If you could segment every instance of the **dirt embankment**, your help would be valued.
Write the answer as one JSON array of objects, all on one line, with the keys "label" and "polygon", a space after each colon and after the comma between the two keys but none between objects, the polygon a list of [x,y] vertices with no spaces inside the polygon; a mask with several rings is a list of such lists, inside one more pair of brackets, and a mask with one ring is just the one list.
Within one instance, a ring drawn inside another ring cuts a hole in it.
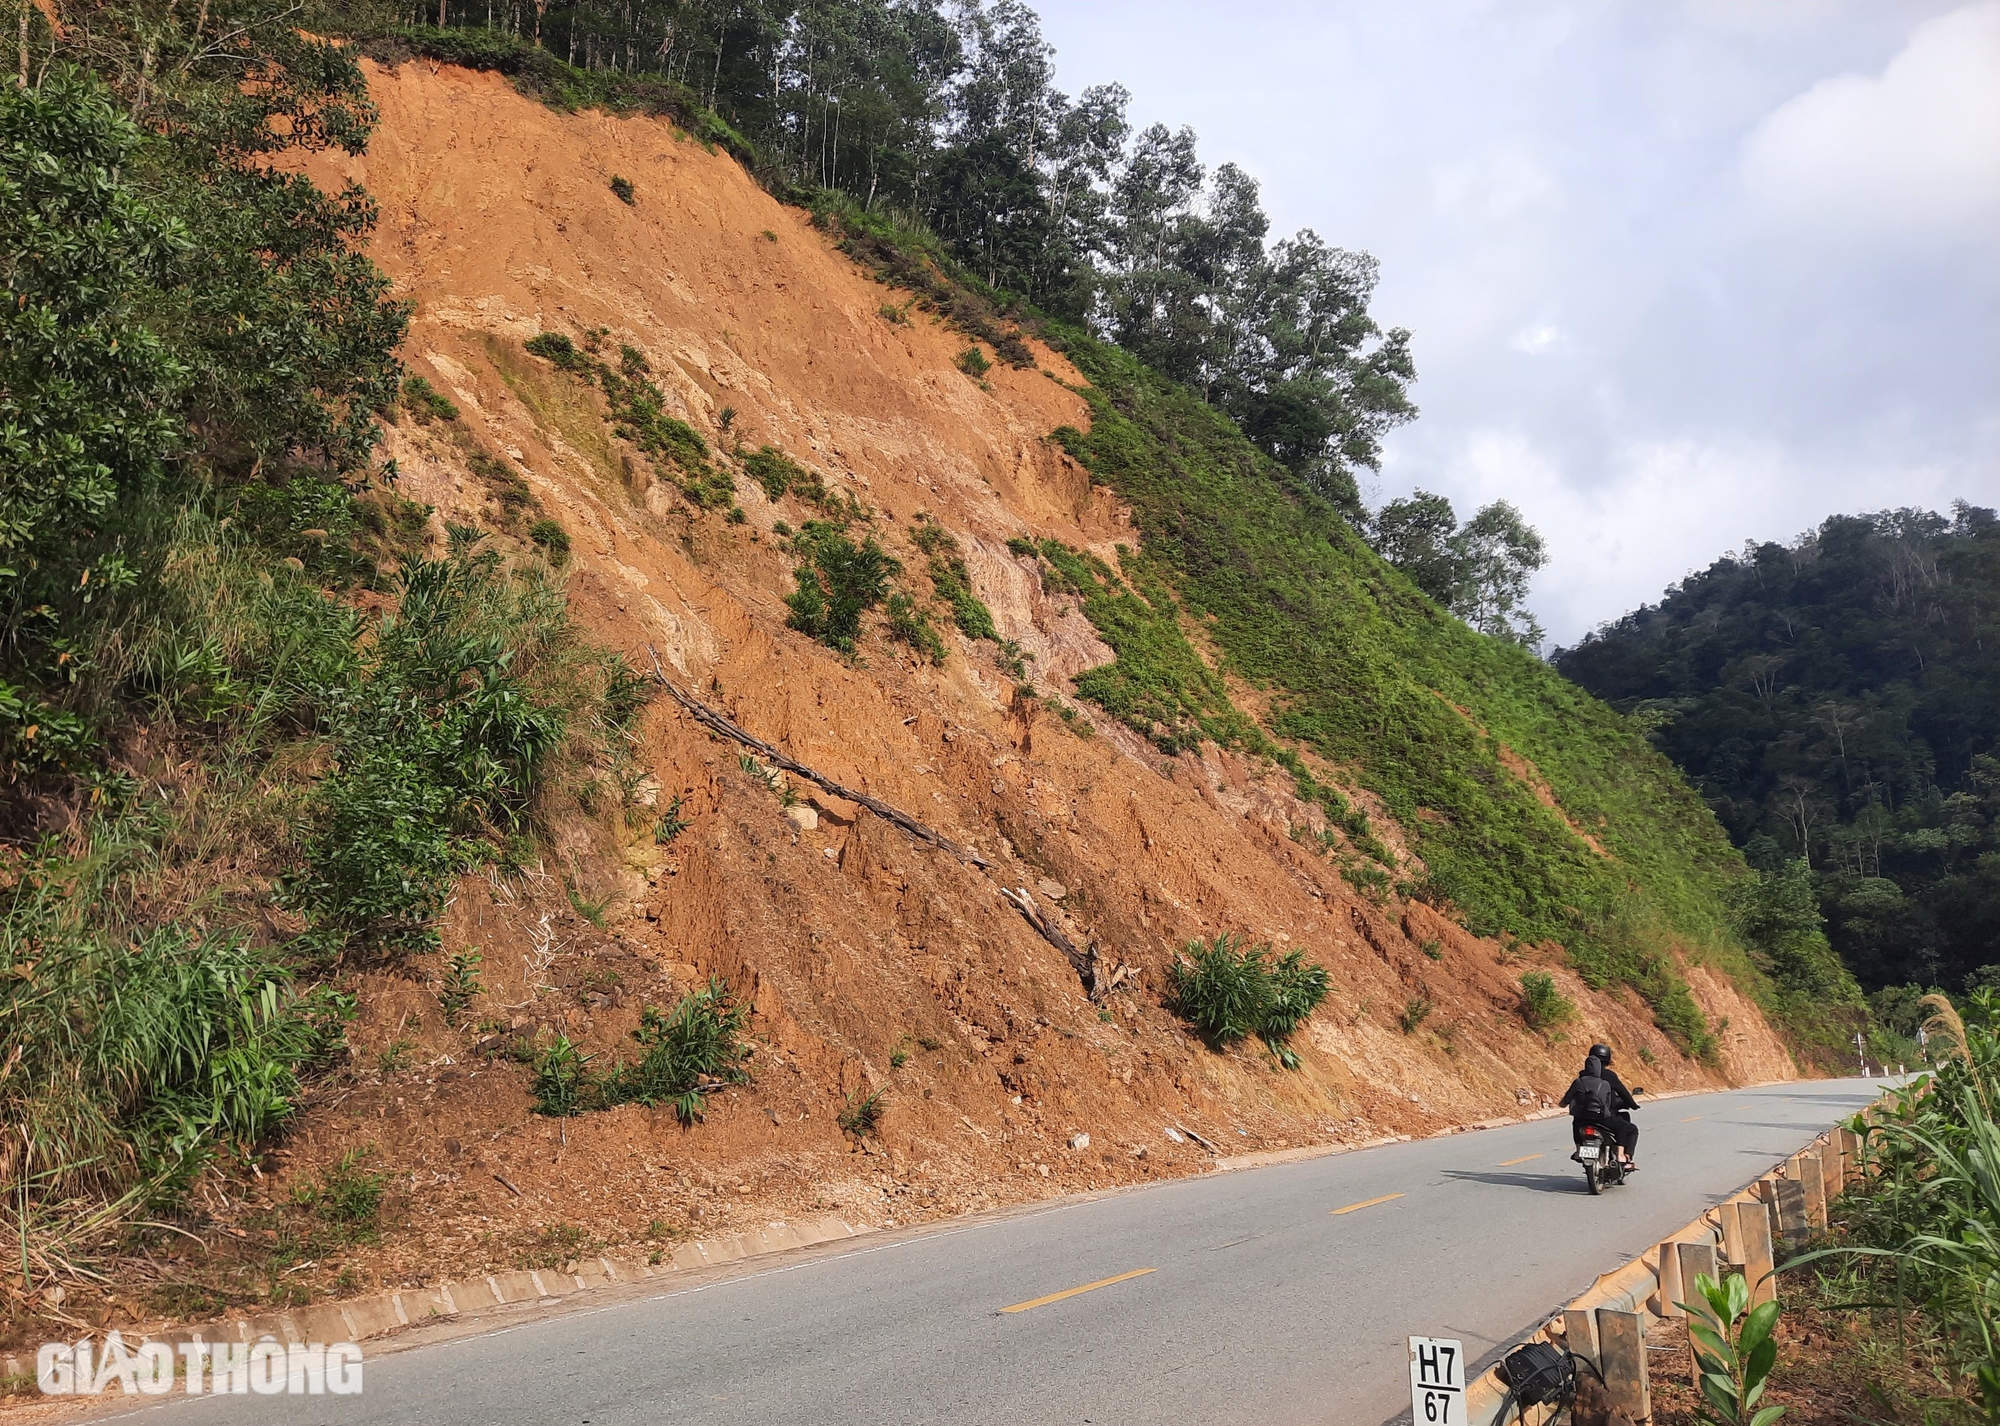
[{"label": "dirt embankment", "polygon": [[[1006,548],[1010,536],[1053,537],[1115,559],[1129,521],[1045,435],[1089,418],[1059,355],[973,379],[955,365],[968,340],[902,304],[725,158],[655,119],[558,114],[518,96],[500,78],[412,64],[370,74],[382,119],[368,156],[349,167],[381,204],[375,256],[417,306],[408,360],[461,409],[459,423],[399,424],[389,438],[405,495],[437,507],[433,525],[493,523],[495,475],[474,473],[472,450],[524,481],[571,538],[570,596],[589,631],[645,668],[654,648],[670,673],[796,759],[906,810],[1000,864],[991,878],[830,797],[807,796],[811,828],[665,699],[644,720],[645,801],[678,807],[689,829],[665,846],[651,832],[582,825],[539,885],[467,879],[447,922],[446,950],[480,949],[486,989],[468,1015],[511,1036],[563,1030],[608,1063],[650,1006],[718,974],[754,1007],[755,1083],[713,1096],[705,1124],[634,1106],[560,1122],[532,1115],[526,1069],[489,1051],[502,1032],[447,1028],[436,997],[438,964],[372,978],[351,1036],[360,1068],[305,1111],[266,1197],[358,1146],[393,1176],[384,1241],[299,1277],[305,1291],[434,1279],[592,1246],[622,1247],[833,1206],[865,1221],[901,1223],[982,1205],[1199,1169],[1209,1156],[1174,1125],[1236,1152],[1418,1133],[1538,1107],[1566,1084],[1590,1036],[1613,1042],[1639,1080],[1667,1089],[1721,1078],[1676,1053],[1630,992],[1591,993],[1551,955],[1477,939],[1425,906],[1363,899],[1290,826],[1310,822],[1280,774],[1214,750],[1168,758],[1102,717],[1086,737],[1018,689],[994,649],[949,630],[942,668],[872,633],[850,661],[784,627],[791,568],[773,532],[814,512],[737,476],[743,524],[692,507],[609,429],[599,395],[522,351],[536,333],[597,330],[643,353],[672,409],[719,448],[777,446],[877,512],[873,528],[914,573],[911,517],[926,511],[954,535],[1003,636],[1019,642],[1037,688],[1073,698],[1066,677],[1109,657],[1085,618]],[[1332,971],[1334,993],[1296,1040],[1304,1067],[1287,1074],[1260,1051],[1209,1053],[1160,1005],[1167,964],[1186,940],[1225,930],[1305,951]],[[1070,966],[1001,899],[995,882],[1028,888],[1075,935],[1139,972],[1101,1008],[1087,1001]],[[1791,1073],[1790,1061],[1755,1011],[1722,980],[1696,972],[1695,995],[1729,1023],[1722,1075],[1760,1079]],[[1519,975],[1540,966],[1584,1011],[1564,1042],[1528,1032],[1517,1011]],[[886,1110],[876,1137],[860,1145],[835,1123],[845,1104],[880,1088]]]}]

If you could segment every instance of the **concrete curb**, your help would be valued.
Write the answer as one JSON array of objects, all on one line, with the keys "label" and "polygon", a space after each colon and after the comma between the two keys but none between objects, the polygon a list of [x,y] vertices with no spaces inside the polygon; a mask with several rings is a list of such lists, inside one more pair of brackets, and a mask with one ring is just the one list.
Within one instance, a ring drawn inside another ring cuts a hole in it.
[{"label": "concrete curb", "polygon": [[[1651,1417],[1644,1339],[1651,1325],[1682,1314],[1674,1307],[1694,1290],[1682,1281],[1683,1244],[1719,1271],[1746,1269],[1744,1258],[1769,1264],[1775,1241],[1800,1239],[1827,1226],[1826,1206],[1856,1173],[1857,1137],[1842,1124],[1826,1130],[1809,1144],[1650,1249],[1604,1276],[1538,1328],[1504,1349],[1532,1341],[1553,1342],[1592,1362],[1607,1377],[1612,1409],[1641,1426]],[[1508,1389],[1497,1364],[1466,1385],[1467,1426],[1495,1426]],[[1555,1408],[1544,1405],[1520,1413],[1520,1426],[1537,1426],[1554,1418]],[[1861,1117],[1873,1117],[1880,1100],[1861,1111]],[[1731,1213],[1743,1215],[1735,1228],[1726,1225]],[[1612,1327],[1629,1347],[1614,1344]],[[1775,1293],[1775,1280],[1761,1292]]]},{"label": "concrete curb", "polygon": [[[879,1230],[832,1216],[794,1222],[777,1222],[724,1237],[681,1244],[659,1263],[593,1258],[576,1261],[574,1273],[545,1269],[500,1272],[421,1289],[408,1289],[285,1311],[161,1329],[120,1331],[128,1344],[253,1342],[267,1336],[287,1344],[357,1342],[390,1334],[410,1326],[450,1320],[471,1320],[528,1304],[555,1302],[599,1287],[659,1278],[871,1233]],[[0,1379],[34,1380],[34,1357],[0,1357]]]}]

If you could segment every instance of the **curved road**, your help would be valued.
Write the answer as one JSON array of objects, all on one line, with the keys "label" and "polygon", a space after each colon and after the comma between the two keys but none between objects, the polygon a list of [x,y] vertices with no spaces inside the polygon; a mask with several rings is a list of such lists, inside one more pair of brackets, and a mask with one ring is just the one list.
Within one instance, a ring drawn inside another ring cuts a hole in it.
[{"label": "curved road", "polygon": [[1625,1187],[1590,1200],[1569,1154],[1567,1120],[1550,1120],[1194,1179],[774,1259],[663,1293],[612,1300],[408,1349],[371,1351],[361,1397],[164,1398],[139,1410],[174,1423],[486,1426],[490,1423],[711,1426],[1201,1422],[1375,1426],[1407,1410],[1406,1336],[1454,1336],[1487,1357],[1611,1269],[1684,1224],[1876,1096],[1874,1082],[1844,1079],[1650,1101],[1640,1114],[1642,1171]]}]

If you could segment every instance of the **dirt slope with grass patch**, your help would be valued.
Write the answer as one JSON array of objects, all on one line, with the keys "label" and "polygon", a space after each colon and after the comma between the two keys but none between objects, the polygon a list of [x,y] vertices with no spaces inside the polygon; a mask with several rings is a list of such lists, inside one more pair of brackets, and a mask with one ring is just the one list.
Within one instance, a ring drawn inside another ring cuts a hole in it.
[{"label": "dirt slope with grass patch", "polygon": [[[492,76],[413,63],[370,72],[382,120],[366,157],[315,176],[359,179],[382,208],[374,255],[417,308],[406,356],[441,400],[407,399],[388,439],[403,496],[430,506],[434,548],[477,531],[510,557],[562,562],[576,620],[640,670],[653,666],[795,760],[902,810],[993,863],[985,872],[797,779],[769,775],[662,696],[642,715],[634,772],[591,779],[528,874],[467,876],[446,915],[443,953],[361,971],[350,1064],[315,1091],[284,1145],[234,1187],[204,1190],[218,1231],[210,1255],[105,1307],[108,1321],[316,1297],[671,1242],[824,1208],[883,1224],[1203,1168],[1211,1156],[1186,1130],[1232,1153],[1421,1133],[1539,1109],[1562,1090],[1591,1037],[1618,1046],[1631,1078],[1661,1088],[1790,1076],[1792,1059],[1728,978],[1695,966],[1693,994],[1722,1032],[1708,1065],[1678,1051],[1631,989],[1586,987],[1557,947],[1481,938],[1406,893],[1424,870],[1370,794],[1310,756],[1300,765],[1339,795],[1311,802],[1268,755],[1138,729],[1221,727],[1253,705],[1202,660],[1203,639],[1120,553],[1137,542],[1130,513],[1047,436],[1091,421],[1076,369],[1038,343],[1018,368],[875,280],[809,220],[665,120],[552,112]],[[632,1101],[565,1119],[535,1113],[535,1058],[565,1036],[591,1074],[634,1060],[647,1007],[665,1010],[714,976],[748,1009],[749,1083],[710,1085],[700,1122]],[[1227,932],[1327,968],[1332,990],[1289,1042],[1300,1066],[1287,1072],[1255,1038],[1212,1052],[1164,1004],[1176,949]],[[800,631],[795,570],[817,559],[829,598],[870,544],[893,561],[847,655]],[[1015,887],[1119,984],[1094,1004],[1069,961],[999,893]],[[1576,1015],[1538,1032],[1523,1020],[1520,977],[1545,970]],[[1142,657],[1192,660],[1175,708],[1135,672]]]}]

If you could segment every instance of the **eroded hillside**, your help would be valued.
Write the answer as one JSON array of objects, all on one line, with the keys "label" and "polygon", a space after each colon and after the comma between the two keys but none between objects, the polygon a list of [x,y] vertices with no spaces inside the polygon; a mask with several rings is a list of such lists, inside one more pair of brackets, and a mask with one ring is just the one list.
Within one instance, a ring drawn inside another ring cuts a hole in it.
[{"label": "eroded hillside", "polygon": [[[1028,367],[962,361],[970,340],[840,251],[832,237],[666,120],[554,112],[488,75],[413,63],[369,72],[381,120],[366,157],[316,176],[359,179],[382,208],[373,255],[417,308],[405,357],[459,413],[401,417],[387,439],[403,497],[434,507],[427,537],[439,551],[465,526],[507,551],[567,548],[568,591],[578,620],[640,670],[654,666],[796,760],[907,812],[994,863],[986,873],[810,786],[762,777],[664,697],[646,712],[632,785],[569,818],[537,877],[467,877],[446,918],[444,954],[478,951],[482,987],[454,1028],[440,1008],[444,955],[364,974],[352,1071],[305,1106],[264,1192],[278,1199],[357,1147],[391,1177],[383,1240],[295,1274],[298,1290],[324,1293],[668,1240],[826,1205],[881,1223],[1202,1168],[1212,1144],[1229,1153],[1423,1133],[1538,1108],[1565,1085],[1588,1038],[1607,1038],[1654,1088],[1790,1076],[1793,1062],[1752,1002],[1712,965],[1680,966],[1720,1040],[1708,1066],[1678,1050],[1630,987],[1588,988],[1556,945],[1480,938],[1407,892],[1425,871],[1387,807],[1338,764],[1304,755],[1313,775],[1367,815],[1343,831],[1255,746],[1144,737],[1071,681],[1114,660],[1104,621],[1132,615],[1214,657],[1207,632],[1134,565],[1134,515],[1049,436],[1093,423],[1079,370],[1036,342]],[[633,1105],[562,1121],[533,1114],[529,1070],[504,1052],[563,1033],[607,1065],[629,1046],[644,1007],[667,1005],[717,975],[752,1007],[753,1083],[709,1095],[704,1123]],[[1332,973],[1333,993],[1295,1040],[1303,1065],[1287,1073],[1260,1048],[1211,1053],[1162,1004],[1167,968],[1181,944],[1226,931],[1304,952]],[[894,588],[927,613],[943,644],[939,663],[870,616],[851,658],[787,626],[797,532],[832,509],[902,563]],[[707,448],[708,484],[647,451],[587,374],[596,361],[656,387]],[[1069,963],[999,893],[1022,887],[1071,939],[1132,973],[1094,1004]],[[1583,1014],[1565,1033],[1534,1033],[1519,1013],[1521,974],[1545,969]],[[1517,750],[1504,763],[1591,859],[1612,855]],[[969,638],[949,616],[952,544],[996,637]],[[882,1118],[867,1140],[841,1130],[842,1110],[881,1090]],[[1276,694],[1209,672],[1237,709],[1268,714]],[[769,447],[805,474],[769,483],[746,459]],[[570,338],[580,373],[527,348],[548,333]]]}]

